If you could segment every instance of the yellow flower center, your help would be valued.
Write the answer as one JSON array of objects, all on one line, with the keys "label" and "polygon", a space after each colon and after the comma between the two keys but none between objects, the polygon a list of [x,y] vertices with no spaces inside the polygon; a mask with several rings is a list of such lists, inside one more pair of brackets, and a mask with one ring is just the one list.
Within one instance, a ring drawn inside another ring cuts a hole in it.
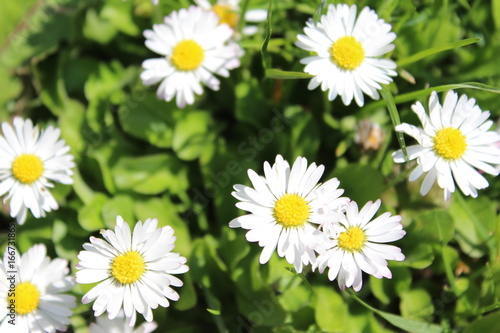
[{"label": "yellow flower center", "polygon": [[228,25],[232,28],[235,29],[238,21],[238,16],[235,12],[230,6],[224,5],[219,5],[217,4],[212,7],[212,9],[219,17],[219,24],[224,24],[224,23]]},{"label": "yellow flower center", "polygon": [[20,283],[15,286],[14,293],[15,295],[8,297],[7,305],[14,304],[15,306],[15,310],[18,314],[23,315],[32,312],[37,309],[40,299],[40,294],[37,288],[32,283],[28,282],[23,282],[25,283]]},{"label": "yellow flower center", "polygon": [[301,196],[297,194],[285,194],[275,203],[274,212],[274,216],[277,222],[285,227],[295,227],[304,224],[308,220],[310,213],[310,207],[306,200]]},{"label": "yellow flower center", "polygon": [[451,127],[441,129],[437,132],[433,139],[434,143],[434,150],[437,155],[445,159],[450,160],[456,160],[463,156],[466,150],[467,146],[466,139],[459,129]]},{"label": "yellow flower center", "polygon": [[184,71],[188,71],[193,70],[199,67],[202,62],[204,58],[204,51],[200,44],[193,40],[189,39],[180,41],[175,47],[171,56],[171,60],[174,66],[179,70]]},{"label": "yellow flower center", "polygon": [[331,46],[329,50],[331,57],[331,61],[336,64],[341,68],[345,70],[353,70],[360,66],[364,59],[365,53],[362,44],[355,38],[351,36],[345,36],[340,38]]},{"label": "yellow flower center", "polygon": [[12,165],[12,172],[15,178],[19,181],[26,184],[30,184],[39,179],[43,172],[43,164],[42,160],[38,157],[34,155],[30,154],[23,154],[16,157]]},{"label": "yellow flower center", "polygon": [[114,258],[111,265],[111,273],[116,280],[123,284],[130,284],[136,282],[142,275],[145,270],[145,263],[142,257],[138,252],[134,251],[130,251]]},{"label": "yellow flower center", "polygon": [[338,241],[338,246],[344,250],[351,251],[361,251],[366,241],[366,237],[363,230],[358,227],[352,227],[347,230],[339,234]]}]

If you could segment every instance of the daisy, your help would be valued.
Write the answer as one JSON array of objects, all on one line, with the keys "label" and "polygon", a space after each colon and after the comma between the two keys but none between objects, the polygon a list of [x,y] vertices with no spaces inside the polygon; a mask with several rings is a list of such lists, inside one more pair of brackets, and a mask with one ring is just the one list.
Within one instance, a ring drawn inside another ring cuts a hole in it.
[{"label": "daisy", "polygon": [[90,333],[148,333],[153,332],[157,328],[157,324],[154,322],[146,322],[142,323],[139,327],[135,328],[129,326],[127,322],[127,318],[124,316],[123,311],[120,311],[117,316],[112,320],[111,320],[105,316],[100,316],[96,319],[96,323],[91,323],[89,327]]},{"label": "daisy", "polygon": [[328,239],[316,228],[326,221],[338,220],[342,217],[341,209],[348,199],[340,197],[344,191],[338,188],[339,182],[336,178],[332,179],[321,185],[317,184],[324,171],[324,166],[313,163],[308,166],[306,158],[298,157],[291,168],[281,155],[277,155],[275,164],[271,167],[268,162],[264,162],[264,169],[265,177],[260,176],[252,170],[248,170],[248,175],[254,188],[241,185],[235,185],[232,194],[238,200],[237,207],[251,213],[234,219],[228,225],[233,228],[239,227],[249,230],[246,234],[246,239],[250,242],[258,242],[263,249],[259,259],[261,264],[267,263],[276,248],[278,255],[285,258],[289,263],[294,265],[296,271],[300,273],[303,266],[314,262],[316,258],[314,251],[321,252]]},{"label": "daisy", "polygon": [[172,275],[187,272],[186,259],[178,254],[170,252],[174,247],[174,230],[169,226],[157,229],[157,219],[148,219],[143,224],[140,220],[135,226],[133,233],[122,217],[118,215],[114,231],[102,229],[101,233],[106,240],[90,237],[90,242],[83,245],[85,251],[81,251],[77,257],[81,260],[77,265],[76,281],[83,284],[101,282],[82,297],[82,303],[86,304],[95,300],[93,307],[96,318],[107,310],[109,319],[114,319],[122,308],[129,321],[129,325],[133,326],[136,319],[136,311],[142,314],[147,321],[151,322],[153,318],[152,309],[156,309],[160,305],[164,307],[169,307],[169,299],[175,301],[179,299],[179,295],[170,286],[179,287],[183,285],[182,281]]},{"label": "daisy", "polygon": [[329,100],[334,100],[339,94],[344,104],[349,105],[353,98],[360,107],[364,105],[363,92],[374,99],[379,99],[378,91],[382,88],[380,84],[389,84],[392,80],[391,76],[396,76],[396,65],[392,60],[376,58],[392,50],[395,46],[391,43],[396,37],[396,33],[390,32],[391,25],[378,18],[377,13],[365,6],[356,19],[357,10],[355,5],[340,4],[336,6],[330,4],[327,14],[322,16],[320,21],[315,24],[310,20],[304,29],[305,35],[298,35],[296,45],[300,48],[315,53],[315,55],[302,59],[301,63],[306,65],[304,71],[314,76],[308,86],[309,91],[321,85],[321,90],[325,91],[329,90],[328,95]]},{"label": "daisy", "polygon": [[[490,114],[488,111],[483,112],[475,103],[475,99],[462,95],[458,100],[458,95],[450,90],[445,97],[444,106],[440,105],[436,91],[432,92],[429,102],[429,116],[420,102],[412,105],[412,109],[418,116],[422,124],[423,128],[416,127],[405,123],[396,126],[396,131],[405,133],[415,138],[419,144],[407,147],[408,156],[410,160],[417,159],[418,164],[409,177],[410,182],[418,179],[421,175],[426,174],[420,190],[421,195],[426,195],[436,180],[438,184],[444,191],[444,197],[447,201],[455,190],[455,182],[463,193],[467,196],[477,197],[477,189],[484,189],[489,185],[487,181],[478,170],[495,176],[498,175],[498,170],[490,164],[500,164],[500,149],[498,145],[500,138],[500,133],[488,130],[494,122],[488,119]],[[398,150],[393,154],[393,158],[396,163],[404,163],[405,159],[402,151]]]},{"label": "daisy", "polygon": [[219,90],[220,82],[213,74],[229,77],[229,70],[240,66],[239,58],[244,51],[234,42],[230,40],[234,31],[226,24],[219,24],[219,17],[213,12],[208,12],[199,7],[192,6],[187,9],[172,12],[170,16],[165,17],[164,24],[157,24],[153,26],[153,30],[144,30],[145,43],[148,48],[163,56],[159,58],[149,59],[143,62],[142,66],[145,70],[141,73],[141,79],[145,85],[152,85],[161,81],[157,91],[157,98],[170,101],[175,97],[178,108],[184,108],[186,104],[193,104],[195,94],[200,95],[204,92],[201,83],[213,90]]},{"label": "daisy", "polygon": [[[207,0],[195,0],[196,4],[206,10],[213,10],[220,18],[219,24],[227,24],[235,31],[236,31],[239,18],[240,4],[240,0],[219,0],[213,5]],[[248,22],[252,22],[256,23],[265,21],[267,18],[267,10],[263,9],[250,9],[245,12],[244,20]],[[252,35],[258,32],[258,27],[251,25],[244,27],[242,33],[245,35]]]},{"label": "daisy", "polygon": [[35,218],[46,217],[45,212],[58,209],[58,205],[48,189],[53,186],[52,181],[67,184],[73,184],[71,167],[74,168],[73,156],[68,153],[70,149],[60,137],[60,130],[50,126],[40,133],[39,129],[33,125],[30,119],[23,120],[19,117],[14,117],[14,128],[6,122],[2,123],[3,135],[0,135],[0,196],[8,193],[4,200],[10,200],[10,216],[17,219],[18,224],[23,224],[26,220],[28,208]]},{"label": "daisy", "polygon": [[358,205],[354,202],[350,202],[347,206],[346,213],[339,223],[327,223],[322,226],[323,231],[332,239],[332,247],[323,254],[319,255],[313,269],[317,268],[321,274],[327,266],[329,267],[328,278],[332,281],[338,277],[338,283],[341,290],[352,286],[356,292],[362,288],[362,271],[379,278],[391,278],[392,274],[387,266],[387,260],[401,261],[405,258],[398,247],[378,243],[386,243],[401,239],[406,234],[402,228],[400,216],[392,216],[388,211],[372,221],[371,220],[380,207],[382,201],[378,200],[374,203],[368,202],[358,213]]},{"label": "daisy", "polygon": [[71,309],[76,306],[76,300],[74,296],[62,294],[72,289],[75,284],[73,277],[69,275],[68,261],[60,258],[51,260],[46,254],[46,247],[42,244],[36,244],[20,257],[14,247],[8,246],[5,252],[3,260],[0,260],[0,332],[34,333],[66,331],[66,326],[70,324],[69,318],[72,314]]}]

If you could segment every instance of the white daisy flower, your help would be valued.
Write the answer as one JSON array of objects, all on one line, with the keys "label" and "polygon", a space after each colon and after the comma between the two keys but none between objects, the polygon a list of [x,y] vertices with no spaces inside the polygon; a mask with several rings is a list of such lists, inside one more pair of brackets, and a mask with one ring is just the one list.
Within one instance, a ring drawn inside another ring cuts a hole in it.
[{"label": "white daisy flower", "polygon": [[344,191],[338,188],[339,182],[336,178],[332,179],[321,185],[317,184],[324,171],[324,165],[316,166],[315,162],[308,166],[306,158],[298,157],[291,168],[281,155],[277,155],[275,164],[271,167],[268,162],[264,162],[264,169],[265,177],[260,176],[252,170],[247,171],[254,188],[236,184],[232,195],[240,201],[235,206],[251,213],[234,219],[228,225],[233,228],[239,227],[249,230],[246,234],[246,239],[250,242],[259,242],[259,246],[264,247],[259,259],[261,264],[267,263],[276,248],[278,255],[285,258],[289,263],[294,265],[296,271],[300,273],[303,266],[314,262],[316,258],[314,251],[321,252],[326,246],[327,239],[317,228],[321,223],[340,219],[342,215],[340,211],[348,198],[340,198]]},{"label": "white daisy flower", "polygon": [[378,18],[377,13],[365,6],[356,19],[357,10],[355,5],[340,4],[336,6],[330,4],[327,14],[322,16],[320,21],[315,24],[311,21],[307,22],[304,29],[305,35],[298,35],[296,45],[301,48],[315,53],[316,55],[302,59],[301,63],[306,65],[304,71],[309,74],[314,75],[308,86],[310,91],[320,86],[323,91],[329,90],[328,96],[329,100],[334,100],[339,94],[344,104],[349,105],[353,98],[360,107],[364,105],[364,93],[374,99],[379,99],[378,91],[382,88],[380,84],[389,84],[392,80],[391,76],[396,76],[396,64],[391,60],[377,58],[395,48],[391,43],[396,37],[396,33],[390,32],[391,25]]},{"label": "white daisy flower", "polygon": [[179,299],[179,295],[170,286],[179,287],[183,285],[182,281],[170,274],[179,274],[187,272],[189,268],[185,265],[186,259],[178,254],[170,252],[175,246],[174,230],[169,225],[157,230],[157,219],[149,219],[144,222],[138,221],[132,234],[127,222],[123,221],[122,217],[118,215],[114,231],[102,229],[101,233],[106,240],[90,237],[90,242],[83,245],[85,251],[81,251],[77,257],[81,260],[77,265],[76,281],[83,284],[101,282],[82,297],[82,303],[86,304],[95,300],[93,307],[96,318],[107,310],[109,319],[114,319],[122,308],[129,321],[129,325],[133,326],[136,319],[136,311],[142,314],[147,321],[151,322],[153,318],[152,309],[156,309],[160,304],[163,308],[169,306],[169,299],[175,301]]},{"label": "white daisy flower", "polygon": [[157,324],[154,322],[144,322],[136,328],[128,326],[127,318],[124,315],[123,311],[120,311],[117,316],[112,320],[102,315],[96,318],[96,323],[91,323],[89,327],[90,333],[148,333],[152,332],[157,328]]},{"label": "white daisy flower", "polygon": [[362,271],[379,278],[391,278],[392,274],[387,266],[387,260],[401,261],[405,258],[398,247],[378,243],[386,243],[401,239],[406,233],[402,228],[400,216],[392,216],[388,211],[372,221],[371,220],[380,207],[382,201],[378,200],[374,203],[368,202],[358,213],[358,205],[354,202],[348,203],[345,215],[339,223],[327,223],[322,226],[323,231],[333,240],[332,247],[323,254],[319,255],[314,266],[321,274],[328,265],[329,269],[328,277],[332,282],[337,276],[340,289],[353,286],[355,291],[359,291],[362,286]]},{"label": "white daisy flower", "polygon": [[145,46],[164,57],[145,60],[141,66],[145,69],[140,76],[145,85],[152,85],[161,81],[157,91],[158,98],[170,101],[175,97],[178,108],[183,108],[187,104],[193,104],[195,94],[200,95],[204,92],[201,83],[213,90],[219,90],[220,82],[213,74],[229,77],[229,70],[240,66],[239,58],[244,51],[234,42],[230,40],[233,33],[232,29],[226,24],[219,24],[219,17],[213,12],[208,12],[199,7],[192,6],[187,9],[182,9],[173,12],[164,19],[164,24],[155,24],[152,30],[143,31],[146,38]]},{"label": "white daisy flower", "polygon": [[[422,124],[423,128],[416,127],[405,123],[396,126],[396,131],[403,132],[415,138],[419,144],[407,147],[408,156],[410,160],[417,159],[418,164],[409,177],[409,181],[414,181],[423,174],[427,172],[420,190],[421,195],[426,195],[436,180],[439,186],[444,189],[444,197],[447,201],[455,190],[455,182],[463,193],[468,196],[477,197],[477,189],[484,189],[489,185],[487,181],[476,169],[497,176],[499,171],[492,165],[500,164],[500,149],[498,145],[500,138],[500,134],[493,131],[488,131],[494,122],[488,119],[490,115],[489,111],[482,112],[473,99],[463,95],[458,100],[458,95],[451,90],[446,96],[443,107],[439,102],[437,92],[432,92],[429,102],[429,117],[420,102],[412,105],[412,109],[418,116]],[[405,159],[402,151],[398,150],[393,154],[393,158],[396,163],[404,163]]]},{"label": "white daisy flower", "polygon": [[20,257],[17,253],[17,249],[8,245],[3,260],[0,260],[0,332],[34,333],[66,331],[66,326],[70,324],[69,318],[72,314],[71,309],[76,306],[76,297],[62,293],[72,289],[75,285],[74,278],[69,275],[68,261],[60,258],[51,260],[46,254],[46,247],[42,243],[33,246]]},{"label": "white daisy flower", "polygon": [[50,126],[40,133],[39,127],[34,127],[30,119],[23,120],[19,117],[14,117],[14,129],[6,122],[2,123],[3,135],[0,135],[0,196],[8,193],[4,200],[10,200],[10,216],[17,218],[18,224],[24,224],[28,208],[36,218],[45,217],[47,212],[58,209],[58,205],[48,189],[53,186],[52,181],[68,184],[73,184],[71,167],[74,168],[73,156],[68,153],[70,149],[60,137],[60,130]]},{"label": "white daisy flower", "polygon": [[[238,22],[240,18],[239,16],[240,6],[240,0],[219,0],[213,5],[209,0],[195,0],[196,4],[206,10],[213,10],[220,18],[219,24],[228,24],[236,32]],[[250,9],[245,12],[244,19],[247,22],[252,22],[256,23],[265,21],[267,18],[267,10],[263,9]],[[244,27],[242,33],[245,35],[252,35],[258,32],[258,26],[250,25]]]}]

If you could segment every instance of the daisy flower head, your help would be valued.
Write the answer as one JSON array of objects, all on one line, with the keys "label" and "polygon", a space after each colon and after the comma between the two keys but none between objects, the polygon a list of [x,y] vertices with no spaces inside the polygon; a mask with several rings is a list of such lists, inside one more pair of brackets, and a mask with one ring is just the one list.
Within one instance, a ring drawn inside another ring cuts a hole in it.
[{"label": "daisy flower head", "polygon": [[392,50],[394,46],[391,42],[396,38],[396,34],[390,31],[391,25],[380,19],[374,11],[368,7],[364,7],[357,17],[357,5],[338,4],[337,6],[330,4],[326,15],[322,16],[319,22],[315,23],[308,21],[304,30],[305,35],[299,34],[296,46],[315,54],[300,61],[305,65],[304,72],[315,76],[309,82],[308,89],[312,90],[320,86],[322,91],[328,91],[328,100],[333,100],[339,95],[345,105],[349,105],[353,98],[360,107],[364,105],[364,93],[374,99],[379,99],[378,90],[382,89],[381,84],[389,84],[392,80],[391,76],[396,76],[396,65],[392,60],[378,58],[382,55]]},{"label": "daisy flower head", "polygon": [[[440,104],[436,92],[432,92],[429,102],[429,116],[420,102],[415,103],[412,108],[419,118],[422,124],[422,128],[404,123],[396,126],[396,131],[405,133],[415,138],[418,144],[407,147],[408,156],[410,160],[416,159],[418,164],[409,177],[409,181],[414,181],[426,173],[420,191],[421,195],[426,195],[437,180],[438,186],[444,190],[444,197],[447,201],[455,190],[455,183],[466,196],[478,197],[477,190],[486,188],[489,184],[480,171],[496,176],[499,171],[493,165],[500,164],[500,134],[494,131],[488,131],[494,122],[488,119],[491,114],[487,111],[482,111],[475,103],[475,99],[469,99],[465,94],[459,97],[454,91],[449,91],[446,96],[443,105]],[[393,158],[396,163],[402,163],[406,161],[402,151],[398,150],[393,154]]]},{"label": "daisy flower head", "polygon": [[[219,24],[227,24],[236,32],[237,26],[240,19],[240,0],[217,0],[215,4],[213,4],[207,0],[195,0],[196,4],[206,10],[211,10],[219,16]],[[263,9],[250,9],[245,12],[244,20],[248,22],[252,22],[256,23],[265,21],[267,18],[267,10]],[[257,26],[250,25],[244,27],[242,33],[245,35],[252,35],[258,32]]]},{"label": "daisy flower head", "polygon": [[69,275],[68,261],[60,258],[51,260],[46,254],[46,247],[42,243],[33,246],[20,257],[16,249],[9,245],[5,252],[3,260],[0,260],[0,332],[34,333],[66,331],[66,327],[70,324],[69,318],[72,314],[71,309],[76,306],[76,300],[74,296],[63,294],[73,288],[75,284],[73,277]]},{"label": "daisy flower head", "polygon": [[35,218],[45,217],[47,212],[58,209],[58,205],[48,189],[54,185],[50,181],[66,184],[73,184],[71,167],[74,168],[73,156],[68,153],[70,149],[60,137],[60,130],[51,126],[42,131],[32,124],[30,119],[23,120],[19,117],[14,117],[13,126],[6,122],[2,123],[3,135],[0,135],[0,196],[7,194],[3,202],[10,200],[10,214],[20,224],[25,223],[28,208]]},{"label": "daisy flower head", "polygon": [[116,317],[112,320],[102,315],[96,318],[96,322],[90,324],[89,329],[90,333],[149,333],[154,331],[157,327],[157,323],[153,322],[145,322],[140,325],[136,328],[132,327],[128,325],[127,319],[121,310]]},{"label": "daisy flower head", "polygon": [[236,68],[240,65],[239,58],[243,53],[242,49],[234,42],[230,40],[233,33],[232,29],[226,24],[219,24],[219,17],[213,12],[207,12],[200,7],[192,6],[188,8],[173,12],[164,19],[164,23],[154,25],[152,30],[145,30],[144,35],[146,39],[145,44],[149,49],[161,55],[163,57],[145,60],[142,64],[144,70],[141,74],[141,79],[145,85],[152,85],[161,82],[157,90],[157,97],[166,101],[171,101],[175,96],[177,106],[182,109],[188,104],[194,104],[195,93],[200,96],[203,92],[202,83],[212,90],[219,90],[220,82],[213,74],[229,77],[229,70]]},{"label": "daisy flower head", "polygon": [[347,206],[345,215],[338,224],[326,224],[321,227],[332,241],[332,247],[324,253],[319,255],[314,266],[321,273],[329,266],[328,278],[332,281],[337,277],[339,286],[342,290],[352,286],[355,291],[359,291],[362,286],[362,271],[379,278],[391,278],[392,274],[388,268],[387,260],[401,261],[405,258],[398,247],[381,243],[391,242],[401,239],[406,233],[402,228],[400,216],[392,216],[388,211],[375,219],[371,220],[380,207],[382,201],[378,200],[374,203],[369,201],[359,212],[356,202],[352,201]]},{"label": "daisy flower head", "polygon": [[101,230],[104,239],[91,237],[90,242],[83,245],[85,251],[81,251],[77,257],[81,260],[77,265],[76,282],[85,284],[101,282],[82,297],[82,303],[86,304],[94,301],[93,308],[96,318],[106,311],[110,320],[115,319],[122,308],[129,322],[129,326],[133,326],[136,319],[136,312],[141,313],[148,322],[152,322],[153,316],[152,309],[156,309],[160,304],[163,308],[169,306],[169,300],[177,301],[180,295],[169,286],[179,287],[183,285],[182,281],[171,274],[180,274],[188,271],[185,258],[176,253],[171,252],[175,245],[174,229],[169,226],[157,229],[157,219],[149,219],[144,222],[137,222],[132,233],[127,222],[118,216],[114,230]]},{"label": "daisy flower head", "polygon": [[248,175],[253,186],[235,185],[232,194],[238,200],[237,207],[250,213],[236,218],[229,223],[230,227],[247,229],[246,238],[249,242],[258,242],[263,249],[260,256],[260,264],[267,263],[276,248],[280,257],[285,257],[289,264],[293,264],[296,271],[300,273],[304,265],[315,262],[316,257],[315,252],[321,252],[328,240],[318,229],[319,225],[327,221],[339,220],[342,215],[339,211],[345,198],[340,198],[344,191],[338,188],[339,182],[336,178],[332,179],[321,185],[317,184],[324,171],[324,166],[313,163],[308,166],[306,158],[298,157],[291,168],[281,155],[277,155],[275,163],[272,168],[268,162],[263,163],[265,176],[260,176],[252,170],[248,170]]}]

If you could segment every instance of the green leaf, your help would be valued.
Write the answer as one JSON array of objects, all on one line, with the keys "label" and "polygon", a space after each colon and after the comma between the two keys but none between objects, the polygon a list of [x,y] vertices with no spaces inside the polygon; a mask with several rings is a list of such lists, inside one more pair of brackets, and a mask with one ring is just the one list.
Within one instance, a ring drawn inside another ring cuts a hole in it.
[{"label": "green leaf", "polygon": [[[337,177],[340,181],[340,187],[345,189],[344,195],[357,202],[360,208],[368,201],[374,201],[380,198],[384,189],[385,178],[379,171],[368,165],[351,164],[334,171],[331,175],[333,177]],[[370,186],[367,187],[365,183],[359,180],[362,179],[370,179]]]},{"label": "green leaf", "polygon": [[266,78],[279,79],[308,79],[314,77],[313,75],[301,72],[287,71],[271,68],[267,68],[265,71],[265,76]]},{"label": "green leaf", "polygon": [[55,244],[56,243],[60,242],[67,234],[67,224],[62,221],[58,219],[56,219],[53,224],[53,231],[52,240]]},{"label": "green leaf", "polygon": [[183,311],[193,308],[197,304],[197,300],[196,291],[193,284],[193,280],[191,275],[188,271],[185,275],[184,273],[182,277],[183,284],[182,288],[178,291],[179,293],[179,300],[173,304],[176,310]]},{"label": "green leaf", "polygon": [[500,0],[492,0],[492,7],[491,12],[493,16],[494,21],[497,31],[500,30]]},{"label": "green leaf", "polygon": [[[20,80],[14,76],[12,72],[8,68],[3,66],[0,63],[0,86],[4,88],[0,90],[0,109],[7,109],[7,103],[15,98],[20,94],[22,87]],[[9,119],[3,118],[3,114],[1,121],[6,121]]]},{"label": "green leaf", "polygon": [[267,49],[272,33],[272,27],[271,29],[272,21],[272,14],[273,0],[270,0],[269,3],[266,26],[266,33],[264,41],[262,47],[261,52],[262,62],[263,68],[267,71],[271,66],[271,58]]},{"label": "green leaf", "polygon": [[78,222],[82,228],[88,231],[94,231],[107,227],[102,218],[102,211],[104,206],[108,200],[108,197],[102,193],[96,192],[91,202],[80,209],[78,213]]},{"label": "green leaf", "polygon": [[207,308],[207,311],[211,314],[217,316],[221,315],[220,309],[218,310]]},{"label": "green leaf", "polygon": [[61,69],[62,65],[60,59],[61,57],[57,55],[53,55],[37,64],[34,71],[35,76],[41,89],[40,94],[40,98],[50,111],[56,115],[64,113],[68,103],[69,98],[66,92],[62,78]]},{"label": "green leaf", "polygon": [[101,11],[100,16],[105,20],[110,21],[117,30],[126,34],[130,36],[138,36],[141,31],[134,21],[134,3],[131,1],[122,1],[120,2],[117,1],[113,2],[107,2]]},{"label": "green leaf", "polygon": [[135,218],[133,210],[134,201],[131,197],[124,195],[116,195],[110,199],[103,205],[102,212],[102,218],[108,229],[114,228],[116,224],[116,220],[117,216],[121,216],[124,220],[130,223],[135,223]]},{"label": "green leaf", "polygon": [[247,298],[243,297],[238,293],[236,297],[238,308],[241,314],[247,318],[254,326],[258,326],[279,327],[283,325],[287,314],[276,299],[272,292],[255,292],[251,298]]},{"label": "green leaf", "polygon": [[405,318],[400,316],[385,312],[379,310],[369,305],[356,296],[352,291],[348,290],[349,294],[357,301],[364,306],[383,318],[393,325],[399,328],[409,332],[416,333],[440,333],[444,331],[440,326],[422,321]]},{"label": "green leaf", "polygon": [[[71,37],[74,15],[78,12],[77,8],[82,5],[82,1],[76,0],[62,0],[57,4],[51,4],[47,1],[35,7],[23,16],[21,23],[16,31],[11,34],[7,47],[0,52],[0,63],[13,67],[19,66],[28,59],[33,58],[42,59],[55,50],[61,41],[68,41]],[[63,4],[67,10],[59,10]],[[3,10],[4,4],[1,5]]]},{"label": "green leaf", "polygon": [[86,139],[82,133],[82,128],[84,127],[85,115],[85,110],[83,105],[79,102],[75,100],[69,99],[65,105],[65,108],[58,117],[58,124],[61,131],[61,137],[71,148],[73,153],[77,154],[77,155],[81,153],[85,147]]},{"label": "green leaf", "polygon": [[295,312],[311,304],[311,292],[310,288],[303,285],[299,285],[292,288],[286,289],[279,297],[280,304],[282,305],[284,310],[288,312]]},{"label": "green leaf", "polygon": [[410,270],[406,267],[400,267],[396,266],[390,268],[392,275],[392,280],[384,279],[380,279],[370,276],[369,285],[370,283],[370,288],[376,298],[385,305],[387,305],[395,298],[401,294],[411,289],[412,276]]},{"label": "green leaf", "polygon": [[436,209],[419,214],[416,219],[416,231],[419,232],[419,236],[427,242],[436,242],[434,243],[442,242],[445,244],[451,241],[453,238],[455,230],[455,224],[453,219],[447,211],[438,209]]},{"label": "green leaf", "polygon": [[26,17],[26,14],[32,7],[36,2],[36,0],[25,0],[27,1],[11,2],[2,2],[2,11],[0,11],[0,22],[2,22],[2,26],[0,29],[0,45],[4,45],[7,44],[7,39],[12,38],[12,34],[15,33],[15,28],[19,23],[22,19]]},{"label": "green leaf", "polygon": [[493,236],[496,229],[497,216],[494,203],[490,201],[487,197],[483,196],[476,198],[463,198],[460,193],[455,193],[454,198],[449,211],[455,220],[455,225],[457,232],[457,240],[462,250],[468,255],[474,258],[478,258],[485,254],[484,248],[489,248],[489,254],[492,262],[495,262],[496,252],[496,245]]},{"label": "green leaf", "polygon": [[118,33],[118,29],[106,19],[102,18],[93,7],[86,11],[85,21],[83,27],[83,34],[87,39],[95,41],[101,44],[106,44],[110,42]]},{"label": "green leaf", "polygon": [[471,323],[470,326],[466,327],[463,332],[465,333],[490,332],[494,332],[495,329],[498,328],[498,324],[500,321],[500,312],[496,311],[486,316],[480,318]]},{"label": "green leaf", "polygon": [[457,302],[456,301],[455,313],[467,316],[471,315],[476,312],[479,307],[480,301],[480,289],[475,282],[470,280],[469,278],[464,277],[462,278],[456,278],[456,285],[457,295],[459,295]]},{"label": "green leaf", "polygon": [[85,183],[81,176],[80,172],[78,168],[74,168],[73,171],[73,188],[75,192],[85,205],[87,205],[91,202],[94,195],[94,193],[92,189]]},{"label": "green leaf", "polygon": [[[100,168],[100,175],[102,179],[107,190],[111,193],[116,193],[116,187],[111,169],[111,162],[114,158],[115,154],[117,153],[117,149],[116,144],[110,144],[108,140],[108,144],[102,145],[98,148],[90,151],[89,156],[93,157],[97,162]],[[99,144],[102,140],[102,136],[99,136],[95,139]]]},{"label": "green leaf", "polygon": [[102,62],[98,64],[96,71],[90,73],[84,87],[85,97],[91,102],[96,99],[110,99],[110,95],[118,91],[122,94],[124,94],[121,90],[126,84],[133,80],[136,74],[135,68],[131,67],[127,69],[124,68],[119,61],[114,60],[109,63],[104,63]]},{"label": "green leaf", "polygon": [[320,130],[313,116],[300,106],[290,106],[285,109],[284,113],[285,117],[289,120],[289,124],[291,132],[288,144],[290,153],[293,158],[300,156],[305,157],[311,160],[314,159],[321,143]]},{"label": "green leaf", "polygon": [[404,249],[405,256],[405,260],[402,262],[394,262],[393,265],[398,266],[407,266],[418,269],[422,269],[427,267],[431,265],[435,257],[434,252],[431,245],[426,243],[419,242],[408,246]]},{"label": "green leaf", "polygon": [[157,147],[164,148],[171,148],[173,139],[173,131],[175,124],[174,110],[171,104],[158,99],[155,95],[146,93],[142,88],[132,91],[120,108],[118,112],[119,116],[119,120],[125,132],[137,138],[142,139]]},{"label": "green leaf", "polygon": [[172,147],[180,159],[189,161],[198,158],[206,148],[209,145],[215,140],[215,131],[213,131],[213,120],[211,115],[205,111],[192,111],[183,113],[183,117],[177,121],[174,129]]},{"label": "green leaf", "polygon": [[425,289],[415,288],[417,289],[412,289],[405,292],[400,295],[401,300],[400,304],[400,308],[402,316],[406,318],[415,319],[432,319],[430,318],[434,311],[434,307],[432,303],[432,299],[429,293]]},{"label": "green leaf", "polygon": [[245,258],[250,252],[250,247],[249,243],[245,241],[240,237],[238,237],[236,231],[230,228],[223,228],[222,232],[224,236],[221,242],[221,255],[225,262],[227,262],[229,269],[235,269],[241,260]]},{"label": "green leaf", "polygon": [[144,222],[147,218],[154,218],[158,219],[158,227],[171,226],[174,230],[176,238],[176,243],[174,252],[179,252],[182,256],[189,257],[191,252],[192,244],[191,237],[186,222],[179,216],[178,207],[171,202],[166,196],[162,198],[153,198],[146,201],[137,201],[133,206],[133,210],[138,219]]},{"label": "green leaf", "polygon": [[347,307],[344,299],[331,288],[324,286],[313,287],[316,300],[315,303],[315,318],[318,325],[323,331],[332,332],[343,332],[346,324]]},{"label": "green leaf", "polygon": [[169,154],[157,154],[138,157],[121,157],[116,164],[112,168],[112,175],[117,188],[121,190],[128,190],[143,194],[158,194],[167,191],[167,190],[174,194],[186,191],[188,187],[187,167],[176,158]]},{"label": "green leaf", "polygon": [[458,48],[479,42],[482,38],[471,38],[433,47],[422,51],[397,61],[398,67],[404,67],[427,57],[434,54],[441,52]]},{"label": "green leaf", "polygon": [[89,103],[86,113],[87,122],[90,128],[96,132],[102,132],[102,127],[111,126],[114,121],[109,112],[110,107],[113,103],[118,104],[122,102],[125,98],[125,94],[122,89],[127,84],[132,80],[136,74],[135,69],[131,67],[126,69],[117,61],[115,60],[110,63],[100,63],[95,72],[91,72],[85,84],[84,89],[85,95]]},{"label": "green leaf", "polygon": [[453,247],[445,245],[436,245],[439,249],[436,250],[436,255],[439,260],[435,260],[432,267],[433,271],[437,274],[441,274],[445,273],[448,281],[451,285],[454,293],[457,295],[459,294],[455,281],[455,277],[454,272],[460,259],[458,251]]},{"label": "green leaf", "polygon": [[265,126],[270,114],[267,100],[263,93],[259,82],[254,78],[240,82],[236,85],[235,90],[236,99],[235,112],[236,118],[242,121],[248,122],[258,128],[262,128]]}]

